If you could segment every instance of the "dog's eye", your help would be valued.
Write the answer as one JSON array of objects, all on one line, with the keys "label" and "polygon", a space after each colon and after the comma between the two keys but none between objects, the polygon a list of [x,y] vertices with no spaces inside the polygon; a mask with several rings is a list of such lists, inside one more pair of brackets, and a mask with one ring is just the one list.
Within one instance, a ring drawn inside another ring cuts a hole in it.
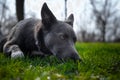
[{"label": "dog's eye", "polygon": [[75,43],[77,39],[75,38],[77,37],[73,37],[73,40]]},{"label": "dog's eye", "polygon": [[65,39],[64,35],[60,35],[60,39],[64,40]]},{"label": "dog's eye", "polygon": [[60,34],[59,38],[60,36],[60,39],[64,40],[68,37],[66,35],[62,34]]}]

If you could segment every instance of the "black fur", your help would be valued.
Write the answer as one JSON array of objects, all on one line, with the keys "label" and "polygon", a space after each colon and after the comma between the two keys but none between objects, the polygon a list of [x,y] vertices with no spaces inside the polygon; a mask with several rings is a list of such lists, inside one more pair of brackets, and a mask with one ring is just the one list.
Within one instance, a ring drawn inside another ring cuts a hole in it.
[{"label": "black fur", "polygon": [[3,47],[7,40],[7,38],[5,37],[1,37],[0,42],[0,52],[3,52]]},{"label": "black fur", "polygon": [[[11,56],[10,55],[15,51],[14,49],[18,50],[24,53],[24,55],[31,55],[29,56],[38,55],[54,55],[61,59],[65,59],[70,58],[76,60],[80,59],[78,54],[74,46],[75,41],[76,43],[76,38],[75,34],[73,30],[73,23],[74,19],[73,14],[70,15],[66,21],[61,21],[57,20],[55,16],[53,14],[48,7],[46,3],[45,2],[42,8],[41,13],[42,20],[36,19],[27,19],[23,20],[16,24],[14,28],[13,28],[8,36],[0,42],[2,43],[0,49],[3,49],[0,51],[3,51],[5,55]],[[15,47],[17,48],[14,48]]]}]

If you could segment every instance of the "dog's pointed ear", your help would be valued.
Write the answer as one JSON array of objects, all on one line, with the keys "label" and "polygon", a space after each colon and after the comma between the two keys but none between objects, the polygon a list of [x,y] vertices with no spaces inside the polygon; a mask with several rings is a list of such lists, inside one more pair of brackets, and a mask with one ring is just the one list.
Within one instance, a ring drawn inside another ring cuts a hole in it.
[{"label": "dog's pointed ear", "polygon": [[69,24],[73,27],[74,17],[74,15],[72,14],[67,18],[68,19],[64,21]]},{"label": "dog's pointed ear", "polygon": [[41,14],[42,22],[46,27],[47,25],[47,29],[48,28],[57,21],[56,18],[48,7],[46,3],[44,3],[42,7]]}]

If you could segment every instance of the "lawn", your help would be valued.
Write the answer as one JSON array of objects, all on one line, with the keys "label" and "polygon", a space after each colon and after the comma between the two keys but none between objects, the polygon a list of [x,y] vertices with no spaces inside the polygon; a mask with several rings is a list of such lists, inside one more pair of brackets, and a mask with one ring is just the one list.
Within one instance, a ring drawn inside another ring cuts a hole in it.
[{"label": "lawn", "polygon": [[57,58],[53,56],[42,58],[40,58],[38,57],[30,59],[31,58],[15,59],[11,59],[6,57],[1,54],[0,55],[0,80],[120,80],[120,43],[76,43],[76,47],[79,54],[81,56],[82,62],[76,62],[76,63],[73,61],[62,62],[56,59]]}]

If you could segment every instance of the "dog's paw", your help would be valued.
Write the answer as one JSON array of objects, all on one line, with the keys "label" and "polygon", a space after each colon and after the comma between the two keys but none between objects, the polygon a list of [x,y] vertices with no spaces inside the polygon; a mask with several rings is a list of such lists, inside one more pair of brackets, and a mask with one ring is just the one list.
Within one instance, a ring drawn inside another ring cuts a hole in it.
[{"label": "dog's paw", "polygon": [[11,57],[12,58],[23,58],[24,56],[23,52],[21,51],[14,51],[16,52],[12,52]]}]

